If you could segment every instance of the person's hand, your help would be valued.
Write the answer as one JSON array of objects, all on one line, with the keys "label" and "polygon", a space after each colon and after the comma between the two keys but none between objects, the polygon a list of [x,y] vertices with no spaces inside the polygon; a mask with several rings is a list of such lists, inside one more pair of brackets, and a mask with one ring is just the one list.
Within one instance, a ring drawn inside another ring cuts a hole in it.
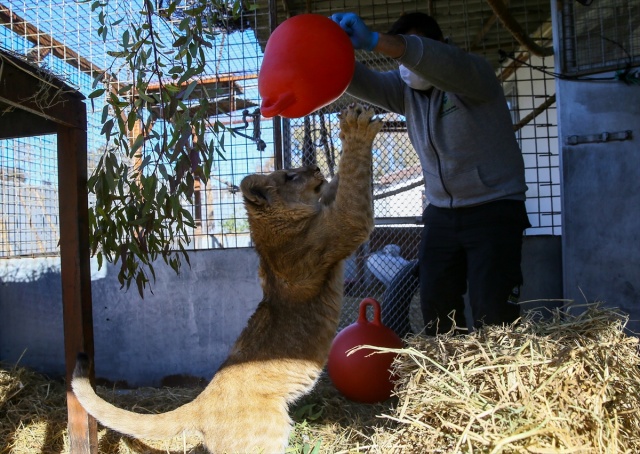
[{"label": "person's hand", "polygon": [[339,25],[347,34],[350,38],[352,44],[355,49],[362,49],[371,51],[376,47],[379,38],[379,34],[370,30],[359,16],[354,13],[336,13],[331,16],[331,19]]}]

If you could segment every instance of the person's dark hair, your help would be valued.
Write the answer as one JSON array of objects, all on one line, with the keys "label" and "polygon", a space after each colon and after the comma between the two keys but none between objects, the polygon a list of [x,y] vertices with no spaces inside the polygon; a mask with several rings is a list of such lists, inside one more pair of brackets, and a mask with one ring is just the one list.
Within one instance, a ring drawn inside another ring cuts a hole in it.
[{"label": "person's dark hair", "polygon": [[443,40],[443,34],[440,27],[434,18],[425,13],[418,12],[404,14],[392,25],[388,33],[393,35],[404,34],[412,30],[421,34],[428,38],[436,40]]}]

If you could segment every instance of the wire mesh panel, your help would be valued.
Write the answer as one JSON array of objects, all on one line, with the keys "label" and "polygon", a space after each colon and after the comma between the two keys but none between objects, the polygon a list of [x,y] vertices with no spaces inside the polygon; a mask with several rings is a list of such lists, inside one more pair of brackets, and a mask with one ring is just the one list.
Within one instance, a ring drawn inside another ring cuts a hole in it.
[{"label": "wire mesh panel", "polygon": [[[401,13],[421,10],[433,14],[453,44],[483,55],[493,65],[503,85],[511,109],[515,131],[525,159],[529,218],[533,226],[526,234],[560,234],[559,174],[553,76],[547,69],[553,66],[553,57],[539,57],[509,31],[513,24],[503,25],[504,18],[484,0],[466,0],[393,2],[374,0],[351,3],[329,1],[280,3],[257,0],[245,3],[239,20],[221,25],[207,56],[207,71],[198,82],[198,89],[207,90],[214,108],[211,114],[212,130],[218,125],[219,149],[207,185],[196,180],[193,203],[184,203],[196,222],[190,247],[198,249],[251,246],[248,225],[237,186],[246,174],[314,163],[319,165],[330,179],[339,168],[340,147],[337,112],[355,100],[347,96],[305,118],[266,120],[260,116],[257,78],[265,43],[275,23],[298,13],[311,12],[325,15],[346,10],[357,11],[374,30],[385,32]],[[374,203],[376,226],[370,240],[348,261],[345,272],[346,295],[343,325],[357,319],[357,304],[364,297],[380,298],[387,323],[418,331],[423,327],[417,296],[416,263],[421,230],[420,217],[426,203],[422,169],[406,133],[404,117],[379,111],[384,127],[373,145]],[[109,1],[104,12],[112,26],[104,39],[97,34],[97,18],[89,4],[68,0],[0,0],[0,46],[51,70],[86,95],[93,91],[95,75],[110,70],[119,76],[111,82],[117,87],[132,82],[125,71],[114,72],[114,59],[108,54],[115,50],[129,22],[140,20],[141,0]],[[56,168],[50,161],[56,154],[50,137],[0,142],[0,174],[3,217],[0,226],[1,257],[57,252]],[[512,18],[535,46],[550,45],[550,3],[543,0],[511,0],[508,7]],[[97,97],[88,103],[88,136],[90,172],[108,145],[101,133],[104,100]],[[376,70],[396,68],[398,64],[375,53],[357,52],[358,59]],[[173,21],[158,14],[156,25],[170,35],[179,18],[179,9]]]},{"label": "wire mesh panel", "polygon": [[[0,258],[5,257],[52,255],[58,254],[59,227],[58,218],[57,164],[55,151],[56,147],[56,136],[47,135],[33,138],[6,140],[0,142]],[[47,153],[46,149],[53,149],[54,153]]]},{"label": "wire mesh panel", "polygon": [[562,64],[564,72],[575,75],[628,67],[640,64],[640,3],[636,0],[578,0],[571,2],[562,2]]},{"label": "wire mesh panel", "polygon": [[[196,226],[191,232],[192,241],[187,247],[195,249],[226,247],[245,247],[251,244],[242,199],[238,192],[239,182],[246,174],[274,170],[273,123],[260,116],[257,80],[262,54],[256,35],[260,28],[259,17],[268,15],[268,10],[259,10],[244,2],[245,11],[233,20],[221,22],[206,56],[207,69],[199,82],[199,89],[207,91],[212,108],[210,120],[211,130],[218,132],[218,149],[207,185],[196,180],[192,204],[184,200],[183,206],[190,211]],[[104,73],[108,74],[111,87],[116,90],[132,82],[132,77],[112,55],[119,50],[118,45],[129,26],[145,19],[141,0],[106,1],[103,10],[92,11],[90,2],[77,2],[73,0],[2,0],[0,4],[0,47],[30,62],[48,70],[87,96],[96,88],[95,78]],[[0,167],[2,220],[0,226],[0,257],[40,254],[57,254],[57,180],[55,136],[26,139],[0,141]],[[101,134],[105,101],[102,96],[87,101],[89,172],[93,169],[110,145]],[[169,42],[183,16],[182,11],[194,2],[182,2],[172,18],[155,15],[154,20],[161,36]],[[104,14],[106,23],[111,24],[108,32],[102,37],[99,32],[98,14]],[[158,1],[155,5],[160,13],[165,2]]]},{"label": "wire mesh panel", "polygon": [[526,205],[530,223],[532,227],[526,230],[525,235],[561,235],[561,209],[559,157],[556,108],[555,103],[555,80],[552,72],[554,65],[553,57],[541,58],[526,52],[520,52],[517,56],[504,62],[509,65],[519,65],[518,69],[503,84],[514,122],[514,128],[525,162],[525,179],[528,187]]},{"label": "wire mesh panel", "polygon": [[[433,11],[427,11],[425,3],[358,2],[357,9],[338,2],[315,3],[312,12],[328,15],[335,12],[352,11],[358,13],[373,30],[384,31],[404,12],[418,11],[429,12],[437,18],[444,34],[456,45],[485,56],[493,65],[501,81],[511,109],[514,128],[525,162],[528,191],[527,209],[532,227],[525,234],[561,234],[559,170],[554,80],[552,56],[540,57],[533,54],[508,31],[485,1],[480,0],[433,2]],[[342,327],[357,320],[359,302],[366,297],[373,297],[382,302],[383,322],[402,335],[423,330],[423,322],[419,299],[418,266],[418,247],[421,231],[421,215],[428,201],[425,197],[422,170],[416,153],[408,139],[405,120],[402,116],[380,111],[377,116],[382,119],[384,126],[373,145],[374,205],[376,227],[369,241],[348,260],[345,275],[345,298]],[[346,94],[333,104],[306,118],[283,121],[284,167],[293,167],[311,163],[318,164],[330,177],[336,172],[340,147],[335,113],[356,100]],[[549,46],[551,41],[550,5],[543,1],[510,2],[510,10],[527,36],[538,46]],[[397,63],[378,54],[358,51],[355,56],[370,68],[380,70],[397,69]]]},{"label": "wire mesh panel", "polygon": [[[3,213],[0,229],[0,257],[14,257],[28,255],[59,255],[58,196],[57,184],[58,180],[56,135],[0,141],[0,173],[2,177],[2,198],[0,208]],[[94,74],[104,61],[104,49],[91,40],[91,15],[86,4],[84,8],[72,1],[40,2],[17,1],[0,3],[0,47],[51,74],[86,94],[90,92]],[[100,130],[99,117],[94,114],[88,117],[88,130],[89,152],[94,160],[101,147],[99,137]],[[34,97],[41,102],[48,102],[44,93],[35,93]],[[98,55],[102,55],[102,61],[98,62]]]}]

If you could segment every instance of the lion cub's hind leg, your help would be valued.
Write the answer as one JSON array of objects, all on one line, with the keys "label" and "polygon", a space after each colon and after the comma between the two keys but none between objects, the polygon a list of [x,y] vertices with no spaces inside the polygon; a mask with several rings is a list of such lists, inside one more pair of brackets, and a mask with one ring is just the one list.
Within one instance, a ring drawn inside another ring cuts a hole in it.
[{"label": "lion cub's hind leg", "polygon": [[[261,401],[261,405],[255,405],[251,402],[247,401],[242,405],[235,406],[228,408],[225,417],[213,418],[211,422],[212,426],[203,431],[204,444],[210,453],[219,454],[235,453],[260,454],[279,454],[284,453],[288,444],[288,439],[292,426],[292,422],[282,402],[267,402],[263,399],[256,399]],[[247,396],[249,400],[252,396]]]}]

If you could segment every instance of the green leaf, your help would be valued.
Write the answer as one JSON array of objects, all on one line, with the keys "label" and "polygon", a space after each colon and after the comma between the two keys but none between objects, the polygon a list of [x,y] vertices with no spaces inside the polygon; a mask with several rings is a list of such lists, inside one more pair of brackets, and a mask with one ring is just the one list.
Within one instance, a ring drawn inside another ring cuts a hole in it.
[{"label": "green leaf", "polygon": [[[181,36],[175,40],[172,45],[174,46],[172,47],[180,47],[182,46],[188,42],[187,38],[185,36]],[[182,68],[179,69],[182,70]]]},{"label": "green leaf", "polygon": [[139,91],[138,96],[146,102],[152,105],[153,105],[157,104],[157,100],[153,97],[150,96],[145,93]]},{"label": "green leaf", "polygon": [[129,221],[128,224],[131,226],[137,226],[142,225],[148,222],[149,218],[147,217],[143,217],[135,219]]},{"label": "green leaf", "polygon": [[91,99],[96,98],[100,96],[105,93],[106,90],[104,88],[100,88],[95,90],[88,95],[88,98]]},{"label": "green leaf", "polygon": [[109,104],[105,104],[103,107],[101,121],[101,123],[105,124],[107,121],[109,113]]},{"label": "green leaf", "polygon": [[134,129],[137,119],[136,113],[133,109],[132,111],[130,111],[128,115],[127,124],[128,130],[132,131]]},{"label": "green leaf", "polygon": [[113,127],[113,119],[109,119],[104,123],[100,134],[105,136],[108,143]]},{"label": "green leaf", "polygon": [[106,54],[112,57],[119,58],[125,57],[128,55],[127,52],[123,51],[107,51]]},{"label": "green leaf", "polygon": [[144,299],[144,290],[147,280],[143,273],[141,271],[137,273],[136,278],[136,283],[138,291],[139,294],[142,299]]},{"label": "green leaf", "polygon": [[185,91],[184,91],[182,95],[182,99],[188,99],[191,94],[198,84],[198,82],[199,81],[195,80],[190,83]]},{"label": "green leaf", "polygon": [[164,87],[166,91],[169,95],[174,95],[180,92],[181,91],[181,87],[177,85],[169,84],[168,84],[164,86]]}]

